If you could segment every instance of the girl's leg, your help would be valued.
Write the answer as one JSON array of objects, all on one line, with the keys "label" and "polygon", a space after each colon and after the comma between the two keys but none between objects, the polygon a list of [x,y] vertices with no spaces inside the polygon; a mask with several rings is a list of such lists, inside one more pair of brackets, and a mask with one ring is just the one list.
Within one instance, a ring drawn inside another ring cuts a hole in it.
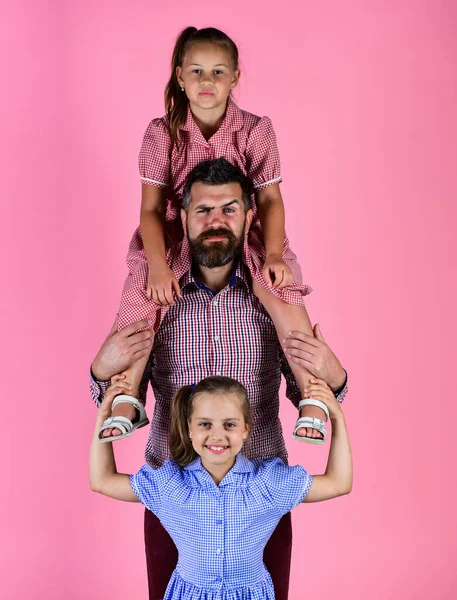
[{"label": "girl's leg", "polygon": [[[138,360],[129,368],[122,373],[125,377],[124,381],[130,383],[132,389],[129,395],[130,395],[138,399],[139,393],[139,388],[143,375],[145,369],[148,362],[149,357],[147,354],[146,356]],[[126,402],[122,402],[115,406],[112,412],[112,416],[122,416],[127,418],[134,423],[138,416],[138,412],[134,406]],[[121,434],[120,430],[116,428],[111,429],[107,429],[102,432],[102,437],[116,436]]]},{"label": "girl's leg", "polygon": [[[287,336],[288,332],[294,330],[313,335],[313,331],[311,323],[305,307],[292,305],[286,303],[275,296],[253,279],[252,282],[254,292],[257,297],[262,303],[269,314],[275,326],[282,347],[283,341]],[[288,361],[290,367],[299,386],[303,399],[305,396],[305,389],[308,385],[310,379],[314,376],[306,369],[299,366],[292,361]],[[300,417],[315,417],[325,421],[326,417],[324,411],[318,407],[312,406],[305,406],[300,409]],[[300,428],[297,432],[297,436],[316,438],[322,438],[322,434],[313,428]]]}]

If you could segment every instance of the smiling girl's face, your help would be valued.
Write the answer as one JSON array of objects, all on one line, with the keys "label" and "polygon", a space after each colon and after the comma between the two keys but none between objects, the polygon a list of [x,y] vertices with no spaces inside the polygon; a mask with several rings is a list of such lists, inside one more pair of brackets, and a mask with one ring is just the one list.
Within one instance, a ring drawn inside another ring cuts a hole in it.
[{"label": "smiling girl's face", "polygon": [[201,109],[213,109],[226,104],[230,91],[236,87],[240,74],[239,70],[235,70],[229,53],[219,46],[211,43],[197,43],[191,45],[185,55],[182,67],[177,67],[176,74],[179,84],[184,89],[192,108],[197,107]]},{"label": "smiling girl's face", "polygon": [[227,471],[233,466],[236,456],[240,451],[249,432],[240,405],[240,400],[235,394],[225,393],[221,394],[201,392],[195,397],[193,403],[193,412],[189,421],[189,435],[195,450],[201,457],[202,464],[211,474],[215,469],[216,472]]}]

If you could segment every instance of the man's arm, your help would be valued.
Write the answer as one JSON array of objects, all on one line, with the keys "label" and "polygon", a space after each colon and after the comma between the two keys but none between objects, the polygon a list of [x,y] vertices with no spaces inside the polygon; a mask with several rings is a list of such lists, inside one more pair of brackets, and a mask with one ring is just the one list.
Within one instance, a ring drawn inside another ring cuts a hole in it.
[{"label": "man's arm", "polygon": [[287,359],[307,369],[315,377],[325,380],[334,393],[337,399],[341,404],[347,393],[347,374],[336,356],[323,338],[318,323],[314,328],[314,336],[294,331],[285,339],[284,351],[280,351],[281,370],[286,380],[286,394],[297,406],[301,396],[300,390],[288,363]]},{"label": "man's arm", "polygon": [[[152,334],[150,330],[136,332],[149,326],[146,320],[135,323],[120,331],[117,331],[117,318],[91,366],[90,389],[93,400],[99,407],[113,376],[123,372],[137,360],[151,354],[152,344]],[[147,385],[150,378],[152,367],[152,358],[150,358],[144,372],[139,391],[140,401],[145,405]]]}]

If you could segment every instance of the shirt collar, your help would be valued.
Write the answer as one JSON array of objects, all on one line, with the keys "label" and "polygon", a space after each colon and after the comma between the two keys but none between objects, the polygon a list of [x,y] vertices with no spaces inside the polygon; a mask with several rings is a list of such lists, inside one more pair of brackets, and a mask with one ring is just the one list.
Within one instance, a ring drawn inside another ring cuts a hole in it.
[{"label": "shirt collar", "polygon": [[[224,120],[215,135],[219,133],[238,131],[243,127],[243,115],[242,111],[229,96]],[[190,108],[190,104],[188,104],[186,121],[180,127],[181,130],[192,132],[200,132],[198,127],[193,118]]]},{"label": "shirt collar", "polygon": [[[238,280],[248,285],[248,279],[246,271],[244,265],[239,261],[238,261],[232,272],[230,281],[228,285],[230,288],[237,284]],[[182,276],[180,280],[181,288],[183,288],[189,284],[193,284],[200,289],[207,290],[213,294],[215,293],[202,283],[196,280],[194,276],[194,264],[192,264],[191,269]]]}]

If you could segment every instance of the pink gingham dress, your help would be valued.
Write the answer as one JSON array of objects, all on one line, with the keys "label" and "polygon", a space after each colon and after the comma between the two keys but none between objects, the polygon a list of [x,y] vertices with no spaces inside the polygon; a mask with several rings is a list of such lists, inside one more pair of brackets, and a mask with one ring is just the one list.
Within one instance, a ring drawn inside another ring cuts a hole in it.
[{"label": "pink gingham dress", "polygon": [[[186,122],[179,128],[182,142],[178,148],[172,144],[165,116],[152,120],[145,133],[139,157],[139,168],[142,183],[167,189],[165,227],[166,260],[178,280],[190,269],[191,259],[190,248],[183,233],[180,216],[182,193],[187,175],[200,161],[224,157],[235,165],[252,180],[256,191],[281,181],[279,154],[274,131],[269,117],[259,117],[242,110],[229,98],[225,117],[218,131],[207,141],[194,121],[189,107]],[[132,237],[127,258],[129,272],[122,294],[118,324],[119,330],[140,319],[148,319],[156,332],[168,307],[161,307],[146,297],[148,267],[139,227]],[[312,289],[302,283],[301,270],[286,235],[283,248],[283,259],[291,269],[294,277],[294,284],[282,290],[271,288],[265,283],[262,273],[266,253],[254,195],[251,200],[253,220],[243,251],[243,260],[249,269],[253,278],[279,298],[289,304],[304,305],[304,298]]]}]

